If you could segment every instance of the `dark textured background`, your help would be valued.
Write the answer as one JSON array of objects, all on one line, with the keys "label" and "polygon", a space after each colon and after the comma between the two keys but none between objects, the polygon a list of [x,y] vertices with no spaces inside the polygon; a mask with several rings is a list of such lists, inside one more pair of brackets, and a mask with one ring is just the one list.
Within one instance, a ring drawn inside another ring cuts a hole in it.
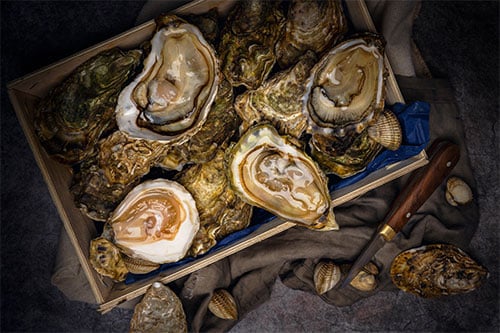
[{"label": "dark textured background", "polygon": [[[499,10],[497,1],[424,1],[420,14],[415,23],[413,37],[434,76],[449,79],[453,87],[466,133],[467,146],[477,184],[475,196],[480,208],[480,224],[471,244],[471,255],[491,270],[491,276],[486,284],[473,293],[436,300],[419,299],[404,293],[381,293],[345,308],[330,307],[313,295],[291,290],[277,282],[271,300],[251,313],[233,328],[233,332],[292,331],[385,331],[389,330],[440,331],[499,331],[498,305],[499,211],[499,93],[498,20]],[[127,331],[132,310],[118,309],[101,316],[94,305],[68,301],[61,292],[49,283],[56,255],[58,239],[62,224],[6,94],[6,83],[131,28],[144,3],[140,1],[59,2],[17,1],[1,1],[1,138],[2,142],[1,173],[1,331]]]}]

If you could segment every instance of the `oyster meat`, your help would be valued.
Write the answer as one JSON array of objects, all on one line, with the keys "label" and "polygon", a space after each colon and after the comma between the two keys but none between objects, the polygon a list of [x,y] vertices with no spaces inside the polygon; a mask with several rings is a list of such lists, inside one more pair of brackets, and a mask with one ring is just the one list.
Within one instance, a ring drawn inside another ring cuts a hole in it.
[{"label": "oyster meat", "polygon": [[327,185],[327,180],[324,174],[313,160],[304,152],[299,149],[286,138],[279,135],[274,127],[268,124],[261,124],[249,129],[229,151],[228,166],[231,185],[237,194],[244,200],[250,204],[264,209],[282,218],[307,225],[321,228],[326,226],[330,229],[338,229],[333,213],[330,196]]},{"label": "oyster meat", "polygon": [[130,324],[130,332],[173,333],[180,333],[188,331],[187,326],[186,316],[181,302],[177,295],[168,287],[160,282],[154,282],[149,288],[139,303],[135,306],[133,315]]},{"label": "oyster meat", "polygon": [[113,231],[114,243],[128,256],[145,260],[154,263],[160,263],[175,262],[185,256],[199,228],[199,216],[193,197],[183,186],[176,182],[164,179],[156,179],[143,182],[130,191],[125,198],[114,211],[108,222]]},{"label": "oyster meat", "polygon": [[116,119],[120,130],[133,137],[180,144],[186,141],[199,130],[205,121],[208,113],[216,95],[219,80],[218,69],[218,61],[213,48],[205,39],[197,27],[174,15],[169,15],[157,20],[159,30],[154,35],[150,43],[152,48],[144,62],[143,71],[120,93],[116,109]]},{"label": "oyster meat", "polygon": [[390,272],[393,283],[400,289],[418,296],[426,298],[431,298],[468,292],[473,290],[480,286],[489,275],[487,269],[479,264],[458,247],[446,244],[433,244],[405,251],[399,254],[393,261]]},{"label": "oyster meat", "polygon": [[197,205],[200,219],[200,228],[189,251],[190,255],[195,256],[205,253],[221,239],[231,233],[245,228],[249,225],[252,213],[252,206],[245,203],[237,196],[231,188],[225,170],[225,150],[219,149],[213,159],[202,164],[194,165],[182,171],[176,179],[182,185],[192,194]]},{"label": "oyster meat", "polygon": [[247,91],[236,98],[235,104],[235,108],[238,114],[243,120],[240,131],[244,132],[252,125],[266,120],[271,122],[281,135],[290,135],[294,137],[299,138],[305,130],[307,126],[307,119],[302,112],[301,101],[305,92],[304,87],[305,80],[308,78],[310,69],[313,67],[317,60],[314,53],[310,51],[303,56],[298,63],[289,69],[283,71],[276,74],[256,89]]},{"label": "oyster meat", "polygon": [[285,68],[296,63],[298,59],[305,51],[310,50],[319,54],[336,43],[343,35],[347,30],[347,21],[342,8],[340,0],[318,0],[310,1],[292,0],[289,5],[287,13],[286,22],[282,35],[276,45],[276,53],[277,61],[281,68]]},{"label": "oyster meat", "polygon": [[110,131],[116,126],[114,119],[114,110],[118,95],[124,86],[130,81],[140,63],[142,52],[138,50],[124,51],[116,48],[102,52],[91,58],[75,69],[61,84],[57,86],[44,98],[36,109],[35,122],[35,131],[41,143],[49,155],[60,162],[68,164],[73,164],[83,160],[93,154],[95,145],[103,133]]},{"label": "oyster meat", "polygon": [[285,21],[284,16],[280,9],[278,1],[256,0],[238,1],[229,13],[221,34],[221,39],[218,49],[220,55],[222,71],[232,86],[244,86],[251,89],[259,87],[269,74],[276,61],[275,46]]},{"label": "oyster meat", "polygon": [[363,131],[374,118],[382,111],[384,106],[386,69],[384,63],[384,48],[385,42],[380,35],[366,33],[344,41],[327,52],[314,67],[306,85],[306,92],[304,99],[303,110],[307,117],[312,133],[327,135],[343,136]]}]

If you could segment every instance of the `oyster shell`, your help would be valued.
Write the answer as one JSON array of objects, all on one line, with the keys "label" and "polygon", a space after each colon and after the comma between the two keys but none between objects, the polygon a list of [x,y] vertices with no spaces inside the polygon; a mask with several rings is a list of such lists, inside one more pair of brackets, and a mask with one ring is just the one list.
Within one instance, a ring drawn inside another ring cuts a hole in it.
[{"label": "oyster shell", "polygon": [[369,163],[380,152],[383,147],[369,136],[367,130],[355,136],[350,136],[338,137],[331,135],[322,135],[316,134],[312,136],[309,142],[311,149],[311,155],[318,163],[326,174],[334,174],[342,178],[349,177],[364,170]]},{"label": "oyster shell", "polygon": [[288,8],[286,22],[282,35],[276,45],[276,51],[277,61],[281,68],[285,68],[296,63],[298,59],[305,51],[310,50],[319,54],[336,43],[343,35],[347,30],[347,21],[342,8],[341,2],[337,0],[322,0],[308,1],[292,0]]},{"label": "oyster shell", "polygon": [[465,205],[471,202],[473,198],[472,190],[469,186],[465,181],[458,177],[450,177],[447,181],[446,185],[446,189],[445,196],[448,203],[453,206]]},{"label": "oyster shell", "polygon": [[459,248],[455,246],[446,244],[433,244],[405,251],[399,254],[393,261],[390,272],[393,283],[400,289],[420,297],[429,298],[470,292],[480,286],[489,275],[487,269],[476,262],[468,255]]},{"label": "oyster shell", "polygon": [[199,217],[193,197],[184,187],[176,182],[163,179],[156,179],[143,182],[130,191],[125,198],[114,211],[108,222],[114,232],[114,243],[128,256],[141,259],[155,263],[175,262],[185,256],[199,227]]},{"label": "oyster shell", "polygon": [[114,112],[117,97],[121,90],[135,73],[141,59],[142,52],[138,50],[133,50],[125,52],[117,48],[114,48],[100,53],[86,61],[75,69],[61,84],[56,87],[44,98],[36,109],[35,120],[35,131],[42,145],[50,156],[63,163],[72,164],[79,162],[93,154],[95,145],[101,136],[115,127]]},{"label": "oyster shell", "polygon": [[221,239],[231,233],[245,228],[249,225],[252,213],[252,206],[245,203],[238,197],[230,187],[225,168],[225,150],[219,149],[213,159],[206,163],[194,165],[181,172],[175,179],[181,184],[192,194],[197,205],[200,219],[200,228],[193,241],[193,243],[189,252],[191,256],[195,256],[205,253]]},{"label": "oyster shell", "polygon": [[199,130],[205,121],[216,94],[219,80],[218,71],[218,61],[213,48],[204,38],[198,28],[175,15],[161,17],[157,20],[159,29],[151,40],[151,50],[144,62],[143,70],[120,94],[116,108],[116,117],[119,129],[134,137],[180,144],[186,141]]},{"label": "oyster shell", "polygon": [[238,311],[236,303],[233,297],[227,290],[223,289],[218,289],[214,291],[208,305],[208,309],[216,316],[222,319],[234,320],[238,320]]},{"label": "oyster shell", "polygon": [[239,130],[244,133],[250,126],[263,120],[270,121],[281,135],[289,135],[299,138],[305,130],[307,126],[307,119],[302,112],[301,101],[305,92],[304,87],[305,80],[308,78],[310,69],[312,68],[317,60],[315,55],[312,51],[306,53],[294,67],[276,74],[256,89],[247,91],[236,98],[235,105],[235,109],[244,122]]},{"label": "oyster shell", "polygon": [[325,135],[344,136],[362,132],[369,124],[384,108],[386,70],[384,63],[384,46],[385,42],[380,35],[366,33],[344,41],[327,52],[314,67],[306,85],[306,92],[304,96],[303,111],[307,115],[311,133]]},{"label": "oyster shell", "polygon": [[285,21],[284,16],[279,7],[279,1],[253,0],[237,2],[228,15],[226,22],[222,30],[220,43],[218,49],[221,61],[221,70],[234,88],[241,85],[251,89],[257,88],[266,79],[275,63],[276,59],[274,47]]},{"label": "oyster shell", "polygon": [[324,174],[310,157],[291,143],[286,137],[281,137],[273,126],[266,124],[261,124],[248,130],[229,151],[228,160],[229,176],[232,188],[245,201],[252,205],[260,207],[282,218],[311,226],[327,226],[331,229],[339,229],[335,221],[326,179]]},{"label": "oyster shell", "polygon": [[371,138],[380,144],[387,149],[395,151],[400,147],[402,140],[402,130],[398,119],[396,115],[392,112],[386,109],[380,115],[374,124],[368,127],[367,131],[370,138]]},{"label": "oyster shell", "polygon": [[177,296],[171,289],[159,282],[154,282],[134,309],[134,313],[130,322],[130,332],[164,332],[175,333],[188,331],[187,326],[186,316],[180,300]]},{"label": "oyster shell", "polygon": [[315,267],[313,278],[316,290],[319,295],[323,294],[330,290],[337,285],[340,280],[342,276],[341,270],[339,266],[332,261],[328,260],[321,260]]},{"label": "oyster shell", "polygon": [[104,237],[99,237],[90,241],[90,251],[89,260],[93,268],[101,275],[110,277],[116,281],[124,281],[127,274],[128,274],[128,270],[123,260],[119,249],[109,240]]}]

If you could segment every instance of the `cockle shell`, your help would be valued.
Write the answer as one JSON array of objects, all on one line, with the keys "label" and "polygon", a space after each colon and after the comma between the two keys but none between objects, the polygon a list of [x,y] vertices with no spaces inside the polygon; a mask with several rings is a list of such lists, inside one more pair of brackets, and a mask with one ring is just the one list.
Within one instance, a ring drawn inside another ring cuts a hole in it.
[{"label": "cockle shell", "polygon": [[308,50],[313,51],[318,54],[335,44],[338,39],[347,31],[347,21],[343,11],[341,1],[335,0],[322,0],[310,1],[292,0],[288,8],[285,26],[282,35],[276,45],[276,51],[277,61],[281,68],[285,68],[296,63],[299,57]]},{"label": "cockle shell", "polygon": [[218,289],[214,291],[208,305],[208,310],[216,316],[222,319],[234,320],[238,320],[238,311],[236,302],[231,294],[227,290],[223,289]]},{"label": "cockle shell", "polygon": [[180,300],[177,296],[171,289],[159,282],[154,282],[145,294],[140,302],[134,307],[134,313],[130,322],[130,332],[139,333],[139,332],[148,333],[180,333],[188,331],[187,326],[186,316]]},{"label": "cockle shell", "polygon": [[418,296],[426,298],[431,298],[469,292],[480,286],[488,276],[488,272],[486,268],[475,262],[472,258],[459,248],[453,245],[443,244],[432,244],[408,250],[403,252],[396,256],[392,263],[390,272],[393,283],[400,289]]},{"label": "cockle shell", "polygon": [[90,252],[89,259],[92,266],[99,274],[110,277],[116,281],[123,281],[128,273],[128,270],[125,265],[119,249],[109,240],[103,237],[99,237],[90,241]]},{"label": "cockle shell", "polygon": [[275,74],[274,76],[264,82],[261,86],[254,90],[249,90],[237,97],[235,103],[235,108],[239,116],[243,119],[243,123],[240,128],[240,132],[245,132],[250,126],[263,120],[271,122],[281,135],[290,135],[294,137],[299,138],[305,130],[307,126],[307,119],[302,112],[301,100],[305,92],[304,87],[304,83],[308,76],[310,70],[316,61],[316,57],[312,51],[305,54],[296,65],[288,69]]},{"label": "cockle shell", "polygon": [[378,275],[379,271],[377,266],[374,263],[370,262],[364,266],[361,270],[353,279],[350,283],[351,286],[361,291],[365,291],[366,292],[374,290],[377,286],[377,280],[376,276]]},{"label": "cockle shell", "polygon": [[274,127],[268,124],[261,124],[249,129],[228,151],[228,170],[232,188],[242,199],[250,204],[264,209],[284,219],[310,226],[323,226],[328,225],[330,230],[339,228],[334,219],[330,195],[328,190],[326,177],[316,164],[306,153],[299,149],[286,138],[279,135]]},{"label": "cockle shell", "polygon": [[463,180],[459,177],[453,176],[448,179],[446,185],[446,189],[445,196],[448,203],[453,206],[464,205],[468,204],[473,200],[473,196],[472,191],[468,184]]},{"label": "cockle shell", "polygon": [[400,147],[402,140],[402,131],[401,126],[397,117],[394,113],[386,109],[379,116],[375,124],[369,126],[367,130],[370,137],[384,147],[390,150],[396,150]]},{"label": "cockle shell", "polygon": [[159,268],[160,266],[159,264],[153,263],[142,259],[130,257],[124,254],[122,254],[122,258],[125,265],[127,269],[130,273],[137,274],[145,274],[155,270]]},{"label": "cockle shell", "polygon": [[183,186],[176,182],[164,179],[156,179],[143,182],[130,191],[114,211],[108,222],[113,229],[114,241],[126,255],[159,264],[177,261],[185,256],[199,228],[199,217],[195,202],[192,196]]},{"label": "cockle shell", "polygon": [[199,130],[205,121],[208,113],[216,95],[219,81],[218,68],[218,61],[213,48],[205,39],[197,27],[174,15],[169,15],[157,20],[159,24],[158,30],[151,39],[151,49],[144,62],[143,71],[120,93],[116,108],[116,118],[119,129],[133,137],[179,144],[186,141]]},{"label": "cockle shell", "polygon": [[322,260],[315,266],[313,280],[314,278],[315,289],[320,296],[330,290],[337,285],[340,280],[342,275],[340,267],[332,261]]}]

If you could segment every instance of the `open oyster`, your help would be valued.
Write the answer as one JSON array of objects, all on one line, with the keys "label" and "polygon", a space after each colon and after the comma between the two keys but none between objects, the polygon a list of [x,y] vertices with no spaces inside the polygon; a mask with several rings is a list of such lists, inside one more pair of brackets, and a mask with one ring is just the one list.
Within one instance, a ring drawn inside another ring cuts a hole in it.
[{"label": "open oyster", "polygon": [[114,211],[108,222],[113,231],[114,243],[127,255],[133,258],[140,258],[155,263],[161,263],[174,262],[184,257],[190,247],[191,243],[199,228],[199,217],[193,197],[184,187],[176,182],[163,179],[156,179],[143,182],[130,191],[125,198]]},{"label": "open oyster", "polygon": [[116,108],[116,117],[119,129],[133,137],[174,143],[183,143],[199,130],[205,121],[211,105],[217,92],[219,78],[218,73],[218,62],[213,48],[205,39],[197,27],[176,16],[163,16],[157,20],[159,30],[154,35],[151,41],[151,50],[144,62],[143,71],[120,94]]},{"label": "open oyster", "polygon": [[134,313],[130,322],[130,332],[138,333],[139,332],[162,333],[180,333],[188,331],[187,326],[186,315],[183,309],[182,303],[176,294],[168,287],[160,282],[154,282],[134,309]]},{"label": "open oyster", "polygon": [[433,244],[405,251],[399,254],[393,261],[390,272],[393,283],[402,290],[424,298],[429,298],[462,293],[469,292],[480,286],[489,275],[487,269],[480,265],[459,248],[455,246],[446,244]]},{"label": "open oyster", "polygon": [[249,225],[252,212],[252,206],[245,203],[236,195],[230,187],[229,181],[226,174],[224,161],[225,153],[224,149],[219,149],[213,159],[205,163],[194,165],[182,171],[176,180],[186,188],[193,196],[196,202],[200,218],[200,228],[189,251],[190,255],[195,256],[205,253],[221,239],[231,233],[243,229]]},{"label": "open oyster", "polygon": [[353,132],[359,133],[365,129],[372,120],[382,111],[384,106],[386,70],[384,64],[384,41],[381,36],[373,34],[364,34],[354,38],[346,40],[334,47],[324,55],[311,71],[311,75],[307,83],[303,110],[308,119],[311,132],[323,135],[345,136]]},{"label": "open oyster", "polygon": [[276,74],[256,89],[247,91],[236,98],[235,104],[235,108],[238,114],[244,121],[240,130],[242,132],[246,131],[250,126],[263,120],[270,121],[282,135],[289,135],[299,138],[305,130],[307,126],[307,119],[302,112],[301,101],[305,92],[304,87],[305,80],[308,78],[310,69],[313,67],[317,59],[314,53],[311,51],[305,54],[295,66]]},{"label": "open oyster", "polygon": [[228,15],[225,25],[222,30],[220,43],[218,49],[221,61],[221,70],[232,85],[236,87],[242,85],[251,89],[257,88],[266,79],[275,63],[276,59],[274,47],[284,24],[284,17],[279,7],[279,1],[253,0],[240,1],[236,4]]},{"label": "open oyster", "polygon": [[36,109],[35,124],[35,131],[43,146],[51,157],[63,163],[73,164],[83,160],[94,152],[94,147],[103,133],[115,127],[114,112],[117,97],[121,90],[134,74],[141,60],[142,52],[138,50],[125,51],[115,48],[100,53],[86,61],[74,70],[61,84],[56,87],[44,98]]},{"label": "open oyster", "polygon": [[232,187],[241,198],[251,204],[265,209],[282,218],[307,225],[317,227],[327,226],[329,230],[338,228],[334,218],[326,177],[313,160],[284,137],[279,136],[274,127],[268,124],[262,124],[248,130],[229,151],[228,157],[229,175]]},{"label": "open oyster", "polygon": [[286,22],[282,35],[276,45],[276,51],[277,61],[282,69],[294,64],[305,51],[310,50],[319,54],[336,43],[343,35],[347,30],[347,21],[342,8],[340,0],[316,0],[312,1],[292,0],[288,8]]}]

